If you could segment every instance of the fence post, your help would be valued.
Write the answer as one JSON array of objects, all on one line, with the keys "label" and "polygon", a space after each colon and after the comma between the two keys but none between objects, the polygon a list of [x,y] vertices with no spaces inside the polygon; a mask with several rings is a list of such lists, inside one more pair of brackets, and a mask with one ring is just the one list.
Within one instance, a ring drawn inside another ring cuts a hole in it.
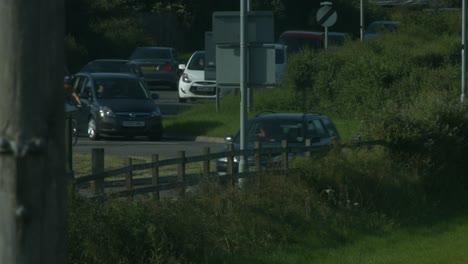
[{"label": "fence post", "polygon": [[260,172],[262,170],[261,165],[261,157],[260,153],[261,149],[261,143],[258,141],[257,140],[254,144],[255,154],[255,167],[257,172]]},{"label": "fence post", "polygon": [[307,157],[307,158],[311,156],[311,139],[309,138],[308,137],[305,141],[305,146],[306,148],[305,153],[305,157]]},{"label": "fence post", "polygon": [[[104,172],[104,149],[102,148],[95,148],[93,149],[92,150],[92,174],[98,174]],[[94,195],[104,194],[104,178],[100,178],[93,181],[91,184],[92,191]]]},{"label": "fence post", "polygon": [[282,140],[281,145],[282,164],[282,168],[283,170],[287,170],[288,168],[288,144],[286,140]]},{"label": "fence post", "polygon": [[[152,157],[152,164],[153,162],[152,169],[152,185],[155,186],[159,186],[159,164],[158,166],[159,157],[157,154],[153,154]],[[160,199],[160,194],[159,190],[156,190],[153,194],[153,198],[155,198],[158,202]]]},{"label": "fence post", "polygon": [[258,173],[262,171],[261,162],[261,143],[258,141],[257,140],[254,144],[255,156],[255,166],[257,173],[257,183],[259,187],[261,182],[260,176],[261,178],[261,173]]},{"label": "fence post", "polygon": [[[133,170],[132,163],[133,165],[132,159],[131,157],[127,157],[125,164],[126,162],[125,166],[129,168],[128,172],[126,174],[126,190],[133,190]],[[133,193],[130,197],[130,199],[133,198]]]},{"label": "fence post", "polygon": [[211,160],[210,155],[210,149],[209,147],[205,147],[204,150],[204,154],[206,157],[206,158],[203,162],[203,176],[207,178],[210,176],[210,164]]},{"label": "fence post", "polygon": [[233,166],[233,146],[232,144],[228,144],[227,147],[227,171],[226,176],[230,177],[231,181],[231,184],[234,184]]},{"label": "fence post", "polygon": [[185,151],[179,151],[178,155],[181,160],[181,161],[178,166],[178,181],[179,191],[179,195],[183,197],[185,194],[186,181],[185,168]]}]

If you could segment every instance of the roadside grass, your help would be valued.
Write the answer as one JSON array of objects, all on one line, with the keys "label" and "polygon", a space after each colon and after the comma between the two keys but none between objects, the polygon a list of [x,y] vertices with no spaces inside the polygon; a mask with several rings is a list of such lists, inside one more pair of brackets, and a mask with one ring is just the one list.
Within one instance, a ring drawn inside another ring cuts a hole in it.
[{"label": "roadside grass", "polygon": [[165,116],[163,119],[163,123],[165,134],[173,135],[202,136],[223,137],[227,135],[234,134],[239,126],[239,122],[234,122],[239,120],[239,96],[235,95],[229,95],[220,99],[220,111],[216,113],[216,103],[213,101],[202,101],[204,102],[194,104],[190,109],[181,113],[176,116]]},{"label": "roadside grass", "polygon": [[251,259],[236,260],[236,263],[280,263],[284,264],[291,263],[352,264],[384,264],[388,263],[397,264],[425,264],[446,263],[457,264],[468,263],[468,252],[466,248],[468,241],[468,217],[465,216],[439,222],[432,225],[397,229],[382,236],[368,235],[364,234],[358,239],[343,246],[326,246],[327,242],[318,242],[315,236],[305,238],[296,245],[255,260]]},{"label": "roadside grass", "polygon": [[[216,101],[205,101],[195,104],[188,110],[181,113],[176,116],[165,116],[163,122],[165,133],[169,135],[203,136],[218,137],[225,137],[229,135],[233,135],[239,130],[240,124],[240,96],[235,94],[231,94],[220,99],[220,111],[216,112]],[[330,115],[340,133],[343,140],[351,139],[359,132],[360,126],[360,120],[356,119],[348,119],[337,117]],[[277,92],[269,89],[260,89],[254,92],[254,105],[256,97],[260,100],[272,92]],[[267,110],[261,107],[257,107],[247,115],[250,117]],[[298,112],[296,111],[286,110],[285,112]],[[283,87],[272,88],[275,89],[283,89]],[[282,112],[282,110],[278,110],[275,112]]]}]

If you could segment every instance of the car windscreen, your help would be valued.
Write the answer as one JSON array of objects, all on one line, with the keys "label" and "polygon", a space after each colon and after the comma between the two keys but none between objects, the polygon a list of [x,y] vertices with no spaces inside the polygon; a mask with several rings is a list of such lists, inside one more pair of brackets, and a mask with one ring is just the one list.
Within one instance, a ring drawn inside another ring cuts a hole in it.
[{"label": "car windscreen", "polygon": [[302,49],[308,48],[310,49],[317,50],[321,48],[322,46],[321,41],[320,39],[310,38],[290,37],[284,37],[280,39],[280,43],[284,45],[288,46],[288,52],[291,53],[296,52]]},{"label": "car windscreen", "polygon": [[187,68],[190,70],[204,70],[205,53],[195,53],[190,61],[190,62]]},{"label": "car windscreen", "polygon": [[171,54],[170,50],[166,49],[146,49],[140,48],[142,49],[136,49],[132,54],[130,59],[134,60],[137,59],[171,59]]},{"label": "car windscreen", "polygon": [[138,79],[128,78],[101,78],[95,80],[95,84],[96,94],[98,98],[107,99],[127,98],[130,99],[149,99],[150,97],[146,89],[142,83]]},{"label": "car windscreen", "polygon": [[328,38],[328,48],[330,48],[342,46],[344,45],[346,38],[346,36],[344,35],[329,35]]},{"label": "car windscreen", "polygon": [[[305,138],[305,129],[302,120],[284,119],[272,119],[270,120],[252,121],[248,122],[247,129],[247,142],[252,143],[257,141],[272,142],[276,142],[280,143],[283,139],[290,143],[297,143],[304,142]],[[239,134],[234,138],[234,142],[238,143],[240,142],[240,138]]]},{"label": "car windscreen", "polygon": [[108,73],[112,73],[129,72],[129,68],[128,66],[124,64],[114,63],[93,63],[85,66],[79,71],[82,72],[88,72],[92,73],[99,72]]}]

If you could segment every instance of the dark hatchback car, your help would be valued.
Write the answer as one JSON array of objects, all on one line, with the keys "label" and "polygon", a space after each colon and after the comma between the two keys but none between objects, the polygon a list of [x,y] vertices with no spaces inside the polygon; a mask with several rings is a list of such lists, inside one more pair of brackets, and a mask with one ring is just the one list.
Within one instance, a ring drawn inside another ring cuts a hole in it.
[{"label": "dark hatchback car", "polygon": [[131,137],[136,136],[146,136],[153,140],[160,140],[163,132],[161,111],[158,106],[154,101],[157,96],[152,97],[144,82],[134,75],[121,73],[77,73],[75,76],[74,86],[82,102],[85,106],[77,114],[78,127],[79,131],[86,131],[89,138],[93,140],[98,140],[102,135]]},{"label": "dark hatchback car", "polygon": [[[310,139],[312,147],[315,147],[317,150],[335,143],[339,142],[340,136],[335,126],[329,117],[324,114],[312,112],[314,113],[278,113],[260,114],[248,120],[246,128],[247,145],[247,149],[253,149],[255,142],[260,141],[262,148],[274,148],[279,150],[282,140],[286,140],[291,147],[300,147],[305,146],[306,139]],[[218,174],[223,175],[227,173],[227,158],[221,158],[216,161]],[[240,150],[240,136],[239,132],[232,138],[228,137],[227,140],[233,144],[233,150]],[[272,163],[279,157],[279,153],[275,155],[262,158],[262,165],[267,167],[267,164]],[[249,166],[254,166],[254,157],[248,156],[247,161]],[[238,161],[236,157],[234,160],[234,171],[238,169]]]},{"label": "dark hatchback car", "polygon": [[129,60],[140,67],[144,76],[146,82],[150,89],[155,89],[159,86],[169,86],[172,90],[177,90],[180,73],[178,66],[179,62],[177,58],[177,54],[174,48],[164,47],[137,47],[132,53]]},{"label": "dark hatchback car", "polygon": [[95,73],[99,72],[108,73],[130,73],[142,78],[143,74],[140,67],[136,64],[132,63],[128,60],[120,59],[99,59],[90,62],[83,66],[79,72],[84,72]]}]

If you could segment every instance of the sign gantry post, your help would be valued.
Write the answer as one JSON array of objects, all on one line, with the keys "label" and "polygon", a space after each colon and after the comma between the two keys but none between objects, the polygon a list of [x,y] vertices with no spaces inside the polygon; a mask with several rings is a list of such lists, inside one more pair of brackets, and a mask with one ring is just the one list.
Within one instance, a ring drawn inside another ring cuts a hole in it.
[{"label": "sign gantry post", "polygon": [[[246,0],[240,0],[240,64],[240,80],[241,100],[240,123],[240,149],[245,150],[247,146],[246,135],[247,109],[247,90],[246,65],[247,61],[246,54],[247,56],[246,37],[246,15],[247,11],[246,6]],[[247,171],[246,156],[241,154],[239,164],[239,172],[241,173]]]}]

